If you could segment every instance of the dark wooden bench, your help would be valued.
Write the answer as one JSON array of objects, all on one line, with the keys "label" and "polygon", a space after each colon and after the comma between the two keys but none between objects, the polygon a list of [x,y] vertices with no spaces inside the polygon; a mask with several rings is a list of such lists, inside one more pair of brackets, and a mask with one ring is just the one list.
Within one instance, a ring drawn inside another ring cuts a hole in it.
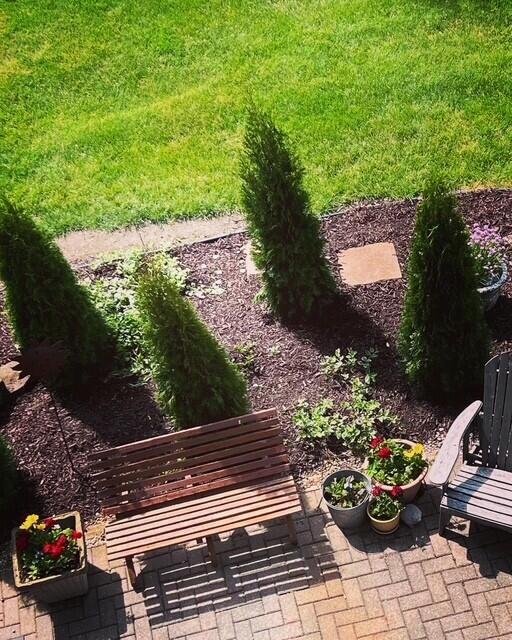
[{"label": "dark wooden bench", "polygon": [[217,561],[212,535],[281,517],[287,518],[290,541],[296,545],[296,535],[292,514],[301,511],[299,496],[293,479],[290,474],[288,454],[284,445],[276,410],[269,409],[207,425],[196,427],[93,453],[90,457],[93,481],[102,501],[103,512],[116,518],[106,527],[106,541],[109,560],[125,558],[131,584],[135,586],[134,556],[172,545],[205,538],[212,562],[216,567]]}]

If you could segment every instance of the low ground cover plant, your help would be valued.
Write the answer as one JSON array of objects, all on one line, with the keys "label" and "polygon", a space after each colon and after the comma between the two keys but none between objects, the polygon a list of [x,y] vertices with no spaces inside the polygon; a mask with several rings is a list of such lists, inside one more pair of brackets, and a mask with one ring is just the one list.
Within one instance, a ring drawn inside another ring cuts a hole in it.
[{"label": "low ground cover plant", "polygon": [[470,246],[473,254],[477,279],[480,287],[490,286],[497,282],[501,277],[507,251],[507,246],[504,238],[499,232],[498,228],[485,224],[476,224],[471,227],[470,242]]},{"label": "low ground cover plant", "polygon": [[158,400],[163,411],[173,417],[178,428],[192,427],[247,413],[249,406],[245,379],[225,351],[198,316],[191,303],[182,295],[176,282],[165,273],[156,261],[145,266],[138,277],[136,304],[142,319],[144,339],[152,361],[152,374],[158,390]]},{"label": "low ground cover plant", "polygon": [[63,528],[52,518],[41,519],[37,514],[30,514],[20,526],[20,530],[17,534],[16,546],[21,562],[22,578],[26,580],[34,580],[64,573],[78,567],[80,561],[77,540],[83,536],[83,532],[68,528]]},{"label": "low ground cover plant", "polygon": [[330,484],[325,486],[324,492],[326,497],[333,506],[346,509],[355,507],[363,502],[366,498],[368,494],[368,490],[364,481],[355,479],[354,475],[349,475],[333,480]]},{"label": "low ground cover plant", "polygon": [[272,311],[283,320],[307,318],[332,301],[337,290],[324,255],[324,243],[321,235],[319,218],[311,211],[309,197],[303,186],[303,169],[296,155],[290,150],[287,138],[264,113],[252,108],[248,115],[241,169],[243,206],[247,220],[255,264],[261,271],[263,286],[262,294]]},{"label": "low ground cover plant", "polygon": [[114,341],[101,315],[94,306],[85,287],[80,285],[71,267],[56,244],[36,223],[31,217],[13,204],[5,200],[0,205],[0,277],[5,285],[7,311],[16,341],[22,349],[43,341],[61,342],[71,355],[60,380],[61,384],[69,385],[75,382],[86,382],[96,371],[108,369],[110,358],[105,356],[114,352]]},{"label": "low ground cover plant", "polygon": [[455,196],[441,182],[432,182],[425,191],[417,213],[408,270],[408,281],[400,328],[399,349],[406,373],[411,383],[421,391],[431,396],[446,396],[461,393],[481,381],[482,369],[489,355],[489,335],[480,298],[474,258],[467,228],[460,213],[457,209]]},{"label": "low ground cover plant", "polygon": [[350,348],[343,355],[338,347],[333,354],[323,357],[320,364],[320,371],[329,378],[348,383],[354,375],[361,374],[365,383],[369,385],[375,382],[376,374],[372,370],[373,361],[378,357],[378,353],[375,349],[371,349],[359,355],[356,350]]},{"label": "low ground cover plant", "polygon": [[368,475],[381,484],[390,485],[405,485],[418,478],[427,465],[424,455],[424,448],[422,444],[416,444],[412,447],[408,447],[405,443],[401,443],[391,439],[387,439],[377,436],[372,439],[368,455],[369,465],[367,471]]},{"label": "low ground cover plant", "polygon": [[[151,376],[151,359],[144,346],[142,320],[136,304],[137,272],[143,259],[143,253],[135,252],[115,262],[114,266],[115,270],[113,275],[105,278],[99,278],[91,282],[89,286],[93,302],[99,310],[116,341],[118,348],[118,365],[121,373],[132,373],[144,380],[149,380]],[[174,257],[161,253],[155,259],[164,274],[175,282],[178,289],[182,292],[186,289],[187,273],[178,263]]]},{"label": "low ground cover plant", "polygon": [[404,506],[400,499],[403,492],[400,486],[394,486],[389,492],[377,485],[372,489],[372,497],[368,509],[370,515],[377,520],[385,521],[390,520],[398,515],[404,508]]}]

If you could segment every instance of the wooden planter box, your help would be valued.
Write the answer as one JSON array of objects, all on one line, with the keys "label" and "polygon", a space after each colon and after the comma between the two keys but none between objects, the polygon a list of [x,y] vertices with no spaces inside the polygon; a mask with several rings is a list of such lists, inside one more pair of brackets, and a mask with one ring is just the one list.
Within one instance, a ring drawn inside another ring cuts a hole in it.
[{"label": "wooden planter box", "polygon": [[[80,556],[80,563],[78,568],[66,573],[30,581],[22,580],[21,561],[16,546],[16,539],[20,529],[14,528],[11,535],[11,548],[15,587],[22,593],[26,593],[37,600],[48,603],[55,602],[83,595],[88,591],[86,543],[84,535],[76,541]],[[71,512],[53,517],[63,528],[70,528],[82,531],[81,519],[79,512]]]}]

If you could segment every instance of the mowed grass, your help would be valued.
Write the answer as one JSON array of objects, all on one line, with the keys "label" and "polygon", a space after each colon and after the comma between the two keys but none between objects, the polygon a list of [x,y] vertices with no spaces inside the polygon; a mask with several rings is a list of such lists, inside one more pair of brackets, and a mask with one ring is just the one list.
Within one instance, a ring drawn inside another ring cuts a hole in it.
[{"label": "mowed grass", "polygon": [[291,138],[304,163],[314,208],[321,213],[338,203],[366,197],[416,195],[430,171],[444,172],[457,188],[512,184],[512,3],[507,0],[205,0],[17,0],[0,6],[0,190],[39,216],[54,234],[80,228],[112,228],[148,220],[161,220],[236,209],[239,205],[238,158],[241,146],[245,105],[250,99],[269,110]]}]

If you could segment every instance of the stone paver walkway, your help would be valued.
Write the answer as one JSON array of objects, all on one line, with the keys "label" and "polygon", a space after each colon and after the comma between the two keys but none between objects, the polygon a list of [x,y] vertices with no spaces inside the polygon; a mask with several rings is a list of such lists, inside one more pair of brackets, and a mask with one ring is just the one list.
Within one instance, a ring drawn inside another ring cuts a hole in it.
[{"label": "stone paver walkway", "polygon": [[123,565],[117,564],[108,570],[104,545],[92,548],[89,595],[47,608],[17,597],[8,574],[1,585],[0,640],[19,638],[26,640],[112,640],[121,638],[143,640],[351,640],[355,639],[402,640],[422,639],[477,640],[488,638],[512,638],[511,620],[512,608],[512,536],[490,529],[474,529],[468,538],[466,525],[445,540],[437,535],[436,491],[427,490],[418,501],[426,518],[412,531],[403,525],[392,537],[380,537],[366,528],[345,538],[322,508],[318,510],[319,492],[310,491],[303,494],[305,513],[296,519],[300,544],[296,549],[288,543],[285,524],[276,522],[223,536],[220,544],[223,572],[213,568],[202,545],[174,549],[142,558],[142,590],[138,593],[129,589]]}]

